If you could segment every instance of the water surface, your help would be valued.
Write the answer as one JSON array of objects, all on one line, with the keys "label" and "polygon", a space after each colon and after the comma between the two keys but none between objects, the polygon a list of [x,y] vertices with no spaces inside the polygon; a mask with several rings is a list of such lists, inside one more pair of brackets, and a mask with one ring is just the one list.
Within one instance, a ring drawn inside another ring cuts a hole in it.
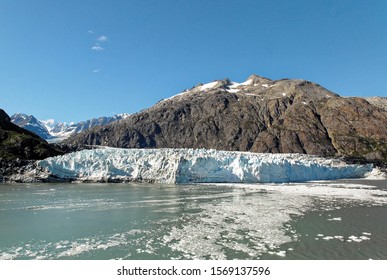
[{"label": "water surface", "polygon": [[28,184],[0,185],[0,259],[370,259],[387,259],[387,180],[348,180],[346,181],[314,182],[298,184],[206,185],[114,184]]}]

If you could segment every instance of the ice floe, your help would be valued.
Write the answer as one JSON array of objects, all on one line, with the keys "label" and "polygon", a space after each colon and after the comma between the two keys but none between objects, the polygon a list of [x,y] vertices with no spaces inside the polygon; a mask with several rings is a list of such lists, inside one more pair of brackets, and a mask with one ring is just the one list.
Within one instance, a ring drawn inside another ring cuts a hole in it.
[{"label": "ice floe", "polygon": [[341,221],[341,217],[337,217],[328,219],[326,220],[330,221]]}]

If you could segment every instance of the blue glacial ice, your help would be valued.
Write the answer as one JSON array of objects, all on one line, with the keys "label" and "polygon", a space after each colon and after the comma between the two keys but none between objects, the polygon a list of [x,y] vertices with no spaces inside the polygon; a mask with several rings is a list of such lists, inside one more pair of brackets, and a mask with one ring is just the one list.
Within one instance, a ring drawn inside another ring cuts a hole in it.
[{"label": "blue glacial ice", "polygon": [[102,148],[104,149],[85,150],[43,160],[37,162],[38,169],[48,176],[53,176],[65,180],[73,180],[82,182],[139,181],[166,183],[272,183],[298,182],[316,180],[331,180],[347,178],[361,178],[373,169],[372,165],[365,165],[349,164],[337,159],[329,159],[316,156],[297,154],[270,154],[199,149],[132,149]]}]

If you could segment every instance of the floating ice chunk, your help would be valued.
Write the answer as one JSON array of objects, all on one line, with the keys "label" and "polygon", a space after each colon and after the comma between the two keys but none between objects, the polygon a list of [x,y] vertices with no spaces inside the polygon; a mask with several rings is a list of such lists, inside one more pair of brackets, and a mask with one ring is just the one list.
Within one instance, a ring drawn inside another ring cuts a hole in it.
[{"label": "floating ice chunk", "polygon": [[365,174],[365,178],[369,180],[380,180],[387,179],[387,174],[379,169],[380,168],[374,168],[373,170]]},{"label": "floating ice chunk", "polygon": [[282,257],[286,257],[286,251],[280,251],[276,253],[276,255]]},{"label": "floating ice chunk", "polygon": [[372,234],[367,232],[362,232],[363,236],[364,235],[370,236]]},{"label": "floating ice chunk", "polygon": [[[348,239],[347,243],[348,242],[354,241],[352,242],[361,242],[364,240],[362,238],[352,235],[353,236],[349,236]],[[349,240],[350,240],[352,240],[350,241]]]},{"label": "floating ice chunk", "polygon": [[327,237],[323,237],[322,239],[327,240],[331,240],[336,239],[332,236],[325,236]]},{"label": "floating ice chunk", "polygon": [[341,221],[341,217],[334,217],[336,218],[326,219],[329,221]]}]

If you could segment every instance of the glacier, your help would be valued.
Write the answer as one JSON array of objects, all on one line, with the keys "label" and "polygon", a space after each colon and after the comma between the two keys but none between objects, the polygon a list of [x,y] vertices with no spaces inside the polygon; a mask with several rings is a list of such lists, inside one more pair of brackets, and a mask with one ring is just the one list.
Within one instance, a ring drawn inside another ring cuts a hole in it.
[{"label": "glacier", "polygon": [[339,159],[329,159],[316,156],[300,154],[271,154],[200,149],[172,149],[168,148],[156,149],[133,149],[107,148],[85,150],[42,160],[36,163],[35,177],[38,173],[41,178],[54,178],[62,180],[85,182],[152,182],[172,184],[203,183],[276,183],[299,182],[315,180],[333,180],[347,178],[361,178],[374,169],[372,165],[347,164]]}]

